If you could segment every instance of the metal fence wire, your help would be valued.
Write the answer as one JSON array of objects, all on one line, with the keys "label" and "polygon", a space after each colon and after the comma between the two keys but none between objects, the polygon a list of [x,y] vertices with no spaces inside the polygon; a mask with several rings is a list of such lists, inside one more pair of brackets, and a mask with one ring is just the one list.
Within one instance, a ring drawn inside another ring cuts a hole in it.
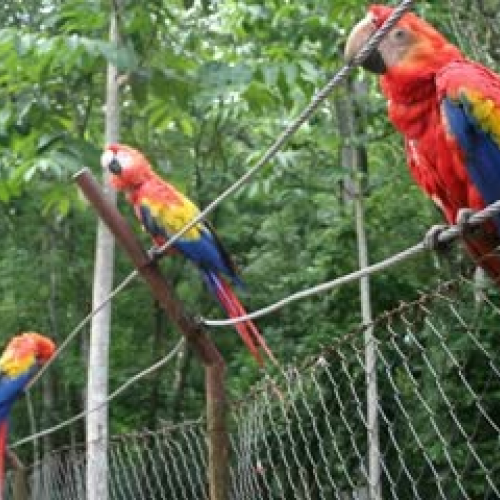
[{"label": "metal fence wire", "polygon": [[[499,308],[482,292],[475,292],[471,282],[461,281],[442,285],[438,290],[377,318],[375,326],[377,360],[376,367],[379,397],[376,404],[379,420],[381,480],[381,498],[404,499],[421,499],[500,498],[500,475],[498,453],[500,434],[500,381],[498,343],[500,333]],[[236,407],[233,414],[238,428],[233,447],[239,472],[233,482],[233,499],[355,499],[368,498],[367,458],[372,434],[367,429],[367,381],[373,374],[365,373],[365,349],[362,330],[345,337],[306,364],[302,369],[290,368],[279,383],[275,380],[264,382],[253,399]]]},{"label": "metal fence wire", "polygon": [[[189,500],[206,498],[206,453],[204,422],[197,422],[165,427],[153,432],[149,431],[113,437],[110,441],[108,451],[109,499],[129,500],[178,499]],[[75,448],[68,448],[49,454],[27,471],[28,498],[35,500],[86,500],[86,453],[85,446]],[[6,499],[17,500],[15,495],[16,475],[12,473],[7,476]]]},{"label": "metal fence wire", "polygon": [[[500,336],[500,312],[496,290],[482,290],[466,279],[461,278],[441,285],[435,290],[378,317],[374,323],[378,393],[376,408],[367,408],[367,380],[375,374],[365,373],[364,327],[340,336],[318,354],[295,366],[290,366],[279,376],[262,380],[244,400],[232,402],[230,418],[232,454],[230,496],[232,500],[278,499],[317,500],[369,498],[367,462],[373,433],[367,430],[367,411],[378,413],[379,457],[381,472],[380,497],[386,499],[500,499],[500,355],[498,347]],[[207,498],[205,428],[202,422],[112,439],[109,448],[110,499],[178,499],[187,500]],[[28,471],[30,498],[60,500],[85,498],[85,450],[69,449],[47,456]],[[6,499],[13,498],[13,478],[11,474]]]}]

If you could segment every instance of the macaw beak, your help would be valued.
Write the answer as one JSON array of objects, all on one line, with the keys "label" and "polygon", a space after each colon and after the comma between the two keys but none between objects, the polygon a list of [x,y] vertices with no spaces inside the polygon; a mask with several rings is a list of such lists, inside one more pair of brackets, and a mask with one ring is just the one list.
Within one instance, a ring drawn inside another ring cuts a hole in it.
[{"label": "macaw beak", "polygon": [[113,174],[118,175],[121,173],[122,169],[122,168],[119,162],[115,156],[111,161],[108,166],[109,171]]},{"label": "macaw beak", "polygon": [[[358,53],[377,29],[371,13],[370,13],[354,26],[347,40],[344,52],[344,57],[347,62],[350,62]],[[387,67],[381,53],[378,48],[375,48],[365,60],[361,64],[362,67],[371,72],[378,74],[385,74]]]}]

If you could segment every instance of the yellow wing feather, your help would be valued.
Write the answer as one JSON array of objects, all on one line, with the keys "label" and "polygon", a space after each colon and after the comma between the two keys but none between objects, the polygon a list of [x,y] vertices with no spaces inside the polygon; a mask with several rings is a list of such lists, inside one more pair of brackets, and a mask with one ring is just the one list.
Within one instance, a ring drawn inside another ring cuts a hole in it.
[{"label": "yellow wing feather", "polygon": [[490,133],[494,141],[500,146],[500,107],[492,99],[486,98],[479,92],[466,88],[462,88],[460,92],[470,105],[471,112],[483,130]]},{"label": "yellow wing feather", "polygon": [[33,354],[22,356],[23,357],[16,356],[14,350],[7,348],[4,352],[0,359],[0,370],[9,377],[14,378],[32,368],[36,361],[35,357]]},{"label": "yellow wing feather", "polygon": [[[199,208],[187,198],[181,195],[182,203],[169,204],[161,203],[157,201],[145,198],[143,201],[149,208],[152,216],[157,224],[163,228],[169,236],[178,232],[190,222],[199,214]],[[183,239],[195,240],[199,238],[202,225],[198,223],[190,229],[183,235]]]}]

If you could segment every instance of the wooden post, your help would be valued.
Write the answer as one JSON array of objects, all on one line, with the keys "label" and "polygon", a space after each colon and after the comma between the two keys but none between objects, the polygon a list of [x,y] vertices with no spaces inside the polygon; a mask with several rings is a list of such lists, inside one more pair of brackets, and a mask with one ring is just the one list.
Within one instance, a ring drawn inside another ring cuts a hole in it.
[{"label": "wooden post", "polygon": [[27,479],[26,470],[24,465],[18,457],[13,451],[8,449],[6,454],[15,471],[14,473],[13,496],[13,500],[28,500],[29,496],[27,483]]},{"label": "wooden post", "polygon": [[224,380],[225,374],[225,364],[221,355],[206,333],[202,325],[186,314],[181,302],[175,298],[171,284],[162,276],[156,262],[152,261],[142,247],[115,206],[106,199],[101,188],[88,169],[83,169],[74,177],[82,192],[114,235],[116,240],[129,256],[141,276],[151,288],[152,293],[187,340],[205,367],[206,385],[206,400],[209,468],[208,475],[210,500],[228,500],[229,462],[229,442],[226,423],[227,405]]},{"label": "wooden post", "polygon": [[211,365],[205,365],[206,378],[208,451],[209,477],[209,498],[212,500],[228,500],[229,468],[229,454],[228,437],[226,425],[226,420],[227,408],[225,394],[224,376],[225,368],[224,364],[218,364]]}]

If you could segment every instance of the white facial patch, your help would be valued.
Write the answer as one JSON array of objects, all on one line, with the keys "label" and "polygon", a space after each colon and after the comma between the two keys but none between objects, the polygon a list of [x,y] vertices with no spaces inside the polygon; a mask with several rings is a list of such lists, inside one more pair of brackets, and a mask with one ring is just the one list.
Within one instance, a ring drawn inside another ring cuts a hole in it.
[{"label": "white facial patch", "polygon": [[124,151],[118,151],[116,154],[116,158],[118,161],[122,169],[126,169],[127,168],[131,165],[132,161],[132,157],[131,156],[128,152]]},{"label": "white facial patch", "polygon": [[101,156],[100,162],[103,169],[107,170],[109,166],[113,159],[114,159],[115,155],[111,150],[106,150]]},{"label": "white facial patch", "polygon": [[377,28],[374,23],[374,15],[370,12],[353,27],[346,42],[344,55],[347,61],[352,60]]}]

